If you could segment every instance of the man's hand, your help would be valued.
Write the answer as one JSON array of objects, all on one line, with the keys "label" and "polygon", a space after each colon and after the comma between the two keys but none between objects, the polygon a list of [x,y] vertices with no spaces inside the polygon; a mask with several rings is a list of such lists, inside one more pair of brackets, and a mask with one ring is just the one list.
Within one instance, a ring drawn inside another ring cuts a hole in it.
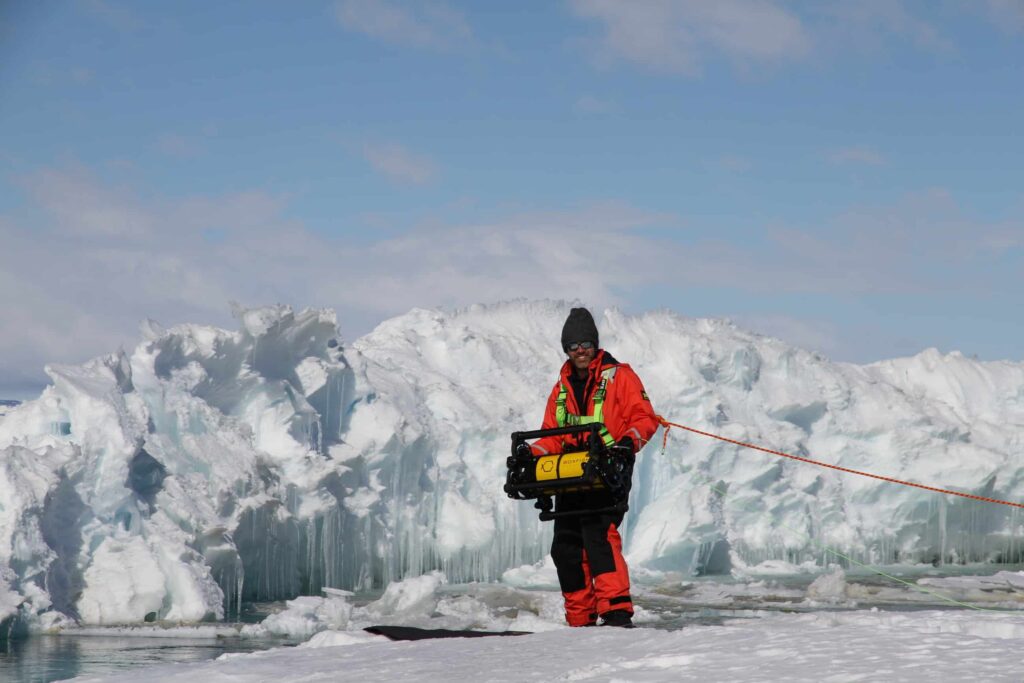
[{"label": "man's hand", "polygon": [[635,443],[630,436],[623,437],[616,443],[615,448],[625,455],[631,460],[635,457],[636,451]]},{"label": "man's hand", "polygon": [[605,464],[605,469],[603,476],[606,485],[611,489],[614,496],[619,500],[625,500],[628,496],[631,486],[631,477],[635,462],[635,443],[631,437],[623,437],[611,448]]},{"label": "man's hand", "polygon": [[619,455],[632,465],[637,456],[637,449],[636,444],[633,439],[628,436],[624,436],[616,441],[615,445],[611,446],[611,450]]},{"label": "man's hand", "polygon": [[531,448],[529,444],[525,442],[522,442],[517,445],[516,450],[516,457],[524,459],[533,457],[533,453]]}]

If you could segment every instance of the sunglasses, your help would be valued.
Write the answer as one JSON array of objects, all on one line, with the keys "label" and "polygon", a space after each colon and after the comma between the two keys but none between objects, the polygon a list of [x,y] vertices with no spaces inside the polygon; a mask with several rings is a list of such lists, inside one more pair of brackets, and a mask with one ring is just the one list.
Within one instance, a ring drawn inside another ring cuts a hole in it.
[{"label": "sunglasses", "polygon": [[567,352],[571,353],[576,351],[580,349],[589,350],[594,348],[594,343],[590,341],[585,341],[581,342],[576,342],[568,344],[566,348]]}]

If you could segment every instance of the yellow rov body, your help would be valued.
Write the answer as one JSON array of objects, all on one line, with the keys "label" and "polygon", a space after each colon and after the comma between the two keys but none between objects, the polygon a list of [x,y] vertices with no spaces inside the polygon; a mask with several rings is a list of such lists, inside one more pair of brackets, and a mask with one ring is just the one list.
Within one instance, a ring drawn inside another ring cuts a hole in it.
[{"label": "yellow rov body", "polygon": [[569,486],[564,485],[549,489],[541,489],[547,495],[554,495],[561,492],[588,490],[596,488],[605,488],[604,483],[598,478],[593,481],[578,481],[584,478],[585,468],[590,459],[590,454],[586,450],[566,453],[541,456],[536,458],[535,477],[535,482],[559,482],[563,484],[569,484],[566,480],[574,480]]}]

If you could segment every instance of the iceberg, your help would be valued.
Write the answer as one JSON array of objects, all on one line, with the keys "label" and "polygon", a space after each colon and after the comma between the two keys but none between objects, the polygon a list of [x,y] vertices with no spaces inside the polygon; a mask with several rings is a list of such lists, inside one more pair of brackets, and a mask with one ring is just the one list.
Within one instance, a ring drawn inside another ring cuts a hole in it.
[{"label": "iceberg", "polygon": [[[493,582],[544,559],[552,533],[529,505],[509,500],[502,492],[510,432],[539,426],[546,396],[563,360],[557,340],[569,303],[516,301],[451,311],[417,309],[385,322],[352,344],[341,344],[334,312],[278,306],[235,310],[238,330],[145,322],[138,346],[75,366],[49,365],[50,384],[36,400],[9,408],[0,421],[0,630],[157,622],[196,623],[232,618],[244,602],[290,599],[332,588],[357,592],[440,571],[451,583]],[[1024,363],[979,361],[931,349],[916,356],[865,365],[844,364],[741,329],[726,320],[692,319],[664,310],[632,316],[610,309],[599,323],[603,346],[638,370],[657,411],[668,419],[735,439],[860,470],[1012,501],[1023,499]],[[1019,562],[1023,523],[1017,510],[833,472],[674,429],[663,452],[660,433],[639,455],[624,533],[626,555],[637,571],[701,574],[750,572],[766,566],[827,566],[838,561],[829,548],[866,563]]]}]

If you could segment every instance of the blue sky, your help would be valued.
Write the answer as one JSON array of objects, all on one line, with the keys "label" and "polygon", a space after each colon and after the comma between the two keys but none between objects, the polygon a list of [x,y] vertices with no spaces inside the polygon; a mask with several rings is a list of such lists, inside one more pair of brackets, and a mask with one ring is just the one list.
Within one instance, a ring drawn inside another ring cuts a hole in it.
[{"label": "blue sky", "polygon": [[17,0],[0,5],[0,299],[0,395],[29,395],[42,386],[45,361],[75,362],[135,341],[141,319],[232,325],[230,303],[333,306],[349,340],[411,307],[456,306],[525,296],[572,299],[637,312],[665,306],[685,315],[721,317],[845,361],[866,362],[936,347],[992,359],[1022,359],[1024,243],[1024,4],[1021,0],[813,2],[762,0],[585,0],[503,3],[378,0],[148,3],[96,0],[37,3]]}]

